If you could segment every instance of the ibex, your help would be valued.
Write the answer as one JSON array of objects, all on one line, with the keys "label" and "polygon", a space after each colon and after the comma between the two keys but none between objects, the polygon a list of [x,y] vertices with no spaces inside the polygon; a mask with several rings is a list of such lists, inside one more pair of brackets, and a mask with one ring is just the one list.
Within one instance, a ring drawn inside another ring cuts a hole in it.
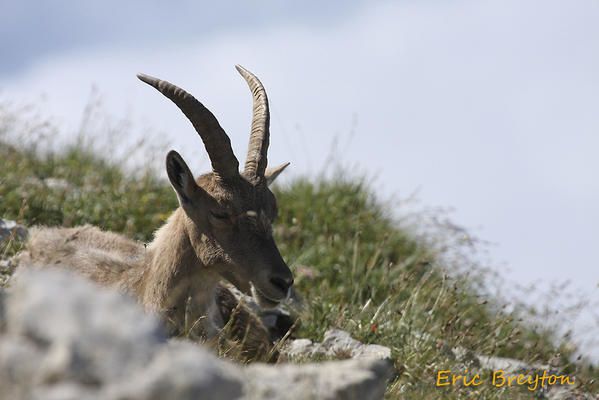
[{"label": "ibex", "polygon": [[202,140],[211,161],[212,172],[202,175],[196,180],[182,157],[174,149],[166,156],[166,172],[180,204],[162,227],[155,232],[154,239],[147,247],[122,236],[90,226],[71,228],[33,228],[25,251],[21,256],[21,264],[65,266],[76,270],[104,285],[115,286],[135,296],[149,310],[160,313],[168,321],[173,334],[180,332],[189,318],[189,309],[193,310],[192,321],[200,320],[200,332],[205,336],[214,336],[224,323],[218,309],[224,306],[218,302],[231,300],[218,281],[224,278],[246,293],[251,292],[261,306],[272,307],[285,299],[293,283],[293,276],[278,250],[272,235],[272,224],[277,214],[276,199],[268,187],[289,163],[267,170],[267,152],[269,144],[269,105],[265,89],[256,76],[240,66],[235,66],[249,86],[253,97],[253,115],[249,145],[244,171],[239,173],[239,164],[232,150],[229,138],[214,116],[205,106],[184,90],[166,81],[140,74],[138,78],[156,89],[176,104],[190,121]]}]

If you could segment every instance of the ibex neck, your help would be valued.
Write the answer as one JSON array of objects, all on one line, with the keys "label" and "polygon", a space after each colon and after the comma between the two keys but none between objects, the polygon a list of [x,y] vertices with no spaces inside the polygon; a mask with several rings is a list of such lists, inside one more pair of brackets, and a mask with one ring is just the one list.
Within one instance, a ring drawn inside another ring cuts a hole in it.
[{"label": "ibex neck", "polygon": [[200,271],[201,267],[189,240],[185,225],[187,216],[179,207],[169,218],[165,224],[155,234],[154,241],[147,247],[151,254],[150,263],[144,274],[142,293],[140,294],[146,307],[155,311],[162,312],[174,307],[178,307],[180,302],[185,302],[190,290],[190,283],[194,275]]},{"label": "ibex neck", "polygon": [[[173,213],[164,226],[156,232],[154,241],[149,245],[150,262],[145,271],[138,293],[146,309],[162,315],[170,334],[184,334],[194,327],[197,321],[203,321],[197,329],[210,337],[214,334],[212,326],[218,319],[219,314],[215,313],[214,292],[219,280],[218,275],[200,263],[192,246],[189,235],[189,229],[191,222],[183,210],[179,208]],[[202,316],[209,316],[208,320]]]}]

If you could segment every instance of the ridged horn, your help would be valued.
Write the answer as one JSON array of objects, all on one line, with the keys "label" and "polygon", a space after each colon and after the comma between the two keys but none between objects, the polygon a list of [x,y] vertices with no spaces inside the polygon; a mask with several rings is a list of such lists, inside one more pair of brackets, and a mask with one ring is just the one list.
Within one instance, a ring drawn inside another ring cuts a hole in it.
[{"label": "ridged horn", "polygon": [[259,178],[263,177],[267,166],[267,154],[269,143],[269,131],[270,117],[268,100],[266,92],[262,84],[256,76],[249,71],[237,64],[236,69],[246,81],[251,91],[253,98],[253,113],[250,137],[247,156],[245,163],[244,173],[249,177],[254,178]]},{"label": "ridged horn", "polygon": [[224,178],[228,178],[238,175],[239,164],[232,150],[230,139],[222,128],[214,115],[200,102],[187,92],[177,86],[166,81],[143,74],[137,74],[138,78],[156,89],[173,102],[185,115],[189,120],[201,138],[211,161],[213,171],[220,176]]}]

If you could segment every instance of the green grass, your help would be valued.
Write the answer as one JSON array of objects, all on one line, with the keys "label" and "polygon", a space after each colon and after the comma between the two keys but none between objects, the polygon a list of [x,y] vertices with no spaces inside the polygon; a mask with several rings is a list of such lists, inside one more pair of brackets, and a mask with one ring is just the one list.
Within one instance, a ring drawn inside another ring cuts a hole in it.
[{"label": "green grass", "polygon": [[[499,298],[489,297],[482,284],[490,274],[459,251],[459,240],[448,236],[459,234],[445,231],[445,237],[420,238],[392,217],[400,205],[376,199],[367,179],[338,173],[329,178],[300,178],[275,189],[279,203],[280,213],[275,232],[281,252],[297,275],[297,289],[307,301],[298,336],[319,340],[328,328],[337,327],[348,331],[358,340],[390,346],[398,374],[388,387],[388,398],[530,398],[530,392],[513,388],[503,392],[485,385],[475,389],[456,386],[442,390],[435,387],[436,372],[442,368],[460,372],[469,367],[466,360],[456,360],[448,349],[459,346],[480,354],[517,358],[529,362],[545,363],[559,352],[565,360],[570,360],[575,348],[556,335],[550,325],[540,328],[526,323],[528,317],[523,307],[514,307],[517,311],[506,312]],[[40,125],[25,126],[14,123],[15,115],[2,115],[0,121],[0,217],[15,220],[27,226],[36,224],[70,226],[88,223],[146,242],[177,205],[176,198],[169,185],[158,178],[150,167],[143,168],[135,174],[125,172],[118,163],[95,153],[93,148],[81,140],[58,151],[49,151],[52,139],[32,140],[23,145],[14,145],[16,137],[35,137]],[[599,375],[591,366],[578,362],[565,361],[562,366],[567,373],[574,374],[584,390],[593,392],[597,388],[593,382]],[[20,243],[11,242],[0,247],[0,257],[8,257],[20,249]],[[453,257],[433,243],[451,243]],[[48,178],[64,180],[68,185],[48,185]]]}]

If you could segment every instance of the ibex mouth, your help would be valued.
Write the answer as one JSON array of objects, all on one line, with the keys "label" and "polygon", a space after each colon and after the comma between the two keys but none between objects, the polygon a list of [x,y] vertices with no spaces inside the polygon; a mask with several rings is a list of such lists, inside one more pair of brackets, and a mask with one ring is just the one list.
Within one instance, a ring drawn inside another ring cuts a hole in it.
[{"label": "ibex mouth", "polygon": [[286,297],[281,297],[283,298],[276,299],[268,295],[259,289],[256,285],[252,284],[251,286],[252,294],[260,306],[264,308],[274,308],[278,306]]}]

